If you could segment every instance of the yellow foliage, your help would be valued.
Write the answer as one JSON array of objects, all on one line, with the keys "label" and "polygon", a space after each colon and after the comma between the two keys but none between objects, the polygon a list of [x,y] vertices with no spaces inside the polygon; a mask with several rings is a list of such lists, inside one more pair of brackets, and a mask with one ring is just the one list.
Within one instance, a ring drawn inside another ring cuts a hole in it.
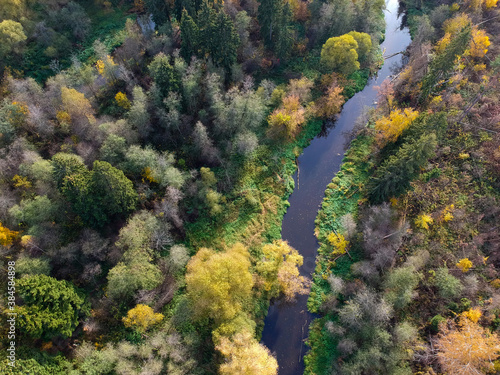
[{"label": "yellow foliage", "polygon": [[319,99],[318,103],[315,107],[316,116],[320,117],[327,118],[331,117],[339,112],[341,108],[344,103],[345,99],[342,94],[343,88],[341,87],[330,87],[327,92],[327,94]]},{"label": "yellow foliage", "polygon": [[403,110],[397,109],[392,111],[388,117],[386,116],[376,121],[375,128],[378,132],[377,137],[378,142],[380,146],[384,146],[386,144],[390,142],[395,142],[407,127],[408,128],[412,121],[415,120],[418,115],[418,111],[408,108]]},{"label": "yellow foliage", "polygon": [[267,348],[255,340],[252,334],[249,330],[244,330],[231,337],[233,338],[222,337],[216,348],[226,359],[219,369],[220,375],[276,375],[278,370],[278,365],[276,360],[271,354]]},{"label": "yellow foliage", "polygon": [[[438,53],[443,52],[450,42],[452,35],[456,35],[465,27],[471,23],[470,19],[465,13],[461,13],[454,17],[444,22],[443,26],[445,34],[437,43],[435,48]],[[486,54],[491,43],[484,30],[479,29],[476,25],[472,29],[472,37],[468,48],[465,53],[467,55],[478,58],[482,58]]]},{"label": "yellow foliage", "polygon": [[32,183],[29,181],[27,177],[23,177],[18,175],[15,175],[12,179],[14,187],[17,188],[23,188],[28,189],[32,187]]},{"label": "yellow foliage", "polygon": [[470,25],[471,21],[468,15],[464,13],[459,13],[461,14],[458,14],[453,18],[446,20],[443,24],[443,28],[445,32],[445,33],[449,33],[451,35],[456,35],[465,27],[469,25]]},{"label": "yellow foliage", "polygon": [[73,88],[61,87],[61,97],[64,110],[68,112],[68,113],[71,118],[87,118],[90,123],[95,123],[95,119],[93,115],[93,110],[89,100],[85,98],[84,94],[79,92]]},{"label": "yellow foliage", "polygon": [[243,310],[245,304],[249,303],[252,296],[253,277],[250,271],[250,255],[246,247],[239,242],[227,251],[219,252],[206,248],[201,248],[190,260],[187,266],[186,280],[188,295],[194,307],[195,314],[199,317],[209,317],[220,323],[232,319]]},{"label": "yellow foliage", "polygon": [[453,3],[450,8],[453,11],[458,11],[460,8],[459,4],[455,3]]},{"label": "yellow foliage", "polygon": [[488,8],[496,7],[497,5],[498,0],[485,0],[485,6],[488,10]]},{"label": "yellow foliage", "polygon": [[338,235],[333,232],[332,232],[328,235],[327,239],[334,249],[332,253],[333,256],[338,255],[345,254],[349,243],[342,234],[338,234]]},{"label": "yellow foliage", "polygon": [[500,341],[497,335],[490,332],[471,320],[464,317],[460,316],[458,324],[445,324],[441,325],[441,332],[436,343],[438,360],[444,373],[448,374],[459,375],[482,374],[487,372],[493,368],[493,362],[498,356],[500,348]]},{"label": "yellow foliage", "polygon": [[456,262],[456,266],[460,269],[465,273],[469,271],[469,269],[473,267],[473,263],[467,258],[462,258],[457,264]]},{"label": "yellow foliage", "polygon": [[99,74],[103,75],[104,73],[105,64],[104,63],[100,58],[96,63],[96,68]]},{"label": "yellow foliage", "polygon": [[154,177],[152,171],[150,167],[146,167],[143,172],[142,175],[143,179],[142,181],[146,180],[150,182],[151,183],[158,183],[158,182]]},{"label": "yellow foliage", "polygon": [[14,127],[18,127],[22,126],[25,120],[29,113],[29,110],[26,104],[14,101],[12,104],[13,104],[14,108],[10,109],[7,114],[7,119]]},{"label": "yellow foliage", "polygon": [[481,317],[482,315],[481,310],[478,308],[473,308],[463,312],[462,315],[470,320],[475,323],[477,323]]},{"label": "yellow foliage", "polygon": [[296,95],[291,95],[284,98],[283,101],[282,107],[277,109],[269,116],[268,121],[271,134],[278,135],[284,135],[289,140],[293,139],[300,131],[300,127],[305,121],[305,110],[300,103],[300,98]]},{"label": "yellow foliage", "polygon": [[28,246],[31,241],[32,237],[31,235],[23,235],[20,242],[23,247],[24,247]]},{"label": "yellow foliage", "polygon": [[426,214],[420,214],[415,221],[416,226],[423,229],[429,230],[429,224],[433,224],[433,220],[431,216]]},{"label": "yellow foliage", "polygon": [[431,103],[431,104],[436,105],[442,102],[442,96],[438,95],[440,96],[436,96],[432,98]]},{"label": "yellow foliage", "polygon": [[500,287],[500,279],[495,279],[490,282],[490,283],[494,288],[499,289]]},{"label": "yellow foliage", "polygon": [[12,243],[19,233],[20,232],[14,231],[12,231],[2,225],[1,221],[0,224],[0,245],[7,247],[10,247]]},{"label": "yellow foliage", "polygon": [[393,197],[389,199],[390,202],[392,207],[396,207],[398,203],[398,199],[394,197]]},{"label": "yellow foliage", "polygon": [[71,117],[68,112],[64,111],[58,111],[56,115],[56,117],[59,123],[62,124],[67,124],[71,123]]},{"label": "yellow foliage", "polygon": [[99,74],[113,79],[115,78],[112,71],[113,67],[117,65],[114,63],[113,58],[110,56],[108,54],[104,60],[100,59],[96,62],[96,68]]},{"label": "yellow foliage", "polygon": [[485,31],[474,27],[472,31],[472,39],[470,45],[470,54],[472,57],[481,58],[485,56],[491,43],[486,35]]},{"label": "yellow foliage", "polygon": [[482,63],[480,64],[478,64],[474,65],[473,70],[476,72],[482,71],[486,69],[486,65]]},{"label": "yellow foliage", "polygon": [[464,160],[469,158],[471,156],[467,153],[459,153],[459,159],[460,159]]},{"label": "yellow foliage", "polygon": [[445,209],[444,209],[441,214],[440,221],[448,222],[451,221],[454,217],[451,211],[454,209],[454,204],[453,204],[446,206]]},{"label": "yellow foliage", "polygon": [[129,99],[127,97],[125,93],[119,92],[115,95],[115,100],[117,103],[117,105],[125,109],[126,110],[130,109],[131,105],[131,103]]},{"label": "yellow foliage", "polygon": [[264,245],[262,249],[262,259],[257,262],[256,266],[257,272],[264,278],[264,289],[270,292],[271,296],[276,296],[280,293],[284,294],[287,300],[291,300],[295,298],[296,294],[307,294],[308,280],[300,275],[298,268],[303,264],[303,257],[285,241],[278,240],[272,243]]},{"label": "yellow foliage", "polygon": [[435,48],[436,52],[440,53],[444,52],[444,51],[449,44],[451,40],[451,34],[449,33],[445,33],[445,34],[436,44]]},{"label": "yellow foliage", "polygon": [[132,309],[128,311],[127,316],[122,319],[125,326],[133,329],[141,333],[145,332],[152,326],[162,321],[164,317],[161,313],[154,313],[154,310],[150,307],[143,304],[139,304]]}]

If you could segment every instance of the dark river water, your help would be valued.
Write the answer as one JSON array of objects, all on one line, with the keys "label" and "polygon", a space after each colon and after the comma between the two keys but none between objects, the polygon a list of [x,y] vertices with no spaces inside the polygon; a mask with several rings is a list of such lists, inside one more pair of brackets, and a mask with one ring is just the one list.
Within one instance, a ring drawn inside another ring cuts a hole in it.
[{"label": "dark river water", "polygon": [[[327,185],[338,171],[343,157],[345,140],[344,133],[350,131],[366,106],[373,106],[376,99],[376,88],[392,74],[393,66],[401,64],[402,55],[400,54],[386,60],[377,77],[372,78],[364,89],[346,102],[341,113],[334,126],[325,136],[315,138],[298,159],[299,173],[294,175],[295,189],[289,199],[290,205],[282,223],[282,238],[303,255],[305,264],[301,267],[301,274],[310,276],[314,269],[318,244],[314,234],[314,221],[323,198]],[[301,296],[294,302],[273,301],[266,318],[262,338],[262,342],[276,355],[279,366],[279,375],[301,375],[304,370],[303,357],[307,350],[304,342],[308,335],[308,328],[313,316],[307,310],[307,296]],[[398,17],[399,0],[386,0],[385,18],[386,22],[386,37],[381,47],[385,57],[405,50],[411,41],[407,28],[401,28],[401,17]]]}]

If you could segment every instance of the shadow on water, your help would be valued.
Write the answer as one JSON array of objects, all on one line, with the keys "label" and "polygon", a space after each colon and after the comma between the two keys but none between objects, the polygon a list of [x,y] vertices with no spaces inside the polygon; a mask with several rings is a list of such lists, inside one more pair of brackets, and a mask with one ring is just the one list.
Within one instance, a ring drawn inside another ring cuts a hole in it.
[{"label": "shadow on water", "polygon": [[[401,65],[402,54],[399,54],[387,60],[376,76],[370,79],[366,87],[346,102],[340,115],[333,125],[326,124],[321,135],[315,138],[298,159],[298,172],[294,175],[295,189],[289,199],[290,206],[283,220],[282,231],[282,238],[287,241],[303,255],[304,262],[300,273],[309,277],[314,270],[318,244],[314,234],[314,221],[323,197],[326,186],[339,169],[343,157],[345,140],[344,134],[351,133],[358,117],[364,112],[366,106],[373,106],[376,99],[376,87],[392,74],[391,65]],[[279,300],[273,302],[266,318],[262,338],[262,342],[276,355],[279,365],[279,375],[298,375],[304,372],[303,357],[307,350],[304,342],[308,335],[308,327],[314,316],[307,311],[307,296],[299,296],[295,302],[289,303]],[[381,47],[386,56],[405,50],[411,41],[407,27],[401,28],[401,19],[398,12],[398,0],[387,0],[385,13],[386,27],[386,38]]]}]

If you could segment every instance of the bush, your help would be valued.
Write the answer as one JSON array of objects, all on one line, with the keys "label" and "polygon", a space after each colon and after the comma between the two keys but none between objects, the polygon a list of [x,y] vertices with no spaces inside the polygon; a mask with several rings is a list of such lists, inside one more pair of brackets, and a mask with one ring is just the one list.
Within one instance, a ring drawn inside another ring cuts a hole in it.
[{"label": "bush", "polygon": [[438,289],[439,294],[442,298],[447,299],[453,299],[459,296],[463,290],[463,286],[459,279],[450,274],[449,273],[448,268],[441,268],[436,271],[435,284]]}]

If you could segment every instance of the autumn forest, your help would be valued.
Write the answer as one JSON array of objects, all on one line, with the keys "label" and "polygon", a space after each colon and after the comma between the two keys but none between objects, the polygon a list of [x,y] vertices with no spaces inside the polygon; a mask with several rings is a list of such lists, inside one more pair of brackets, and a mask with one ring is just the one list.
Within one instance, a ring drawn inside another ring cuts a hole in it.
[{"label": "autumn forest", "polygon": [[496,0],[37,0],[0,0],[0,291],[0,373],[16,375],[331,375],[461,375],[500,374],[500,3]]}]

